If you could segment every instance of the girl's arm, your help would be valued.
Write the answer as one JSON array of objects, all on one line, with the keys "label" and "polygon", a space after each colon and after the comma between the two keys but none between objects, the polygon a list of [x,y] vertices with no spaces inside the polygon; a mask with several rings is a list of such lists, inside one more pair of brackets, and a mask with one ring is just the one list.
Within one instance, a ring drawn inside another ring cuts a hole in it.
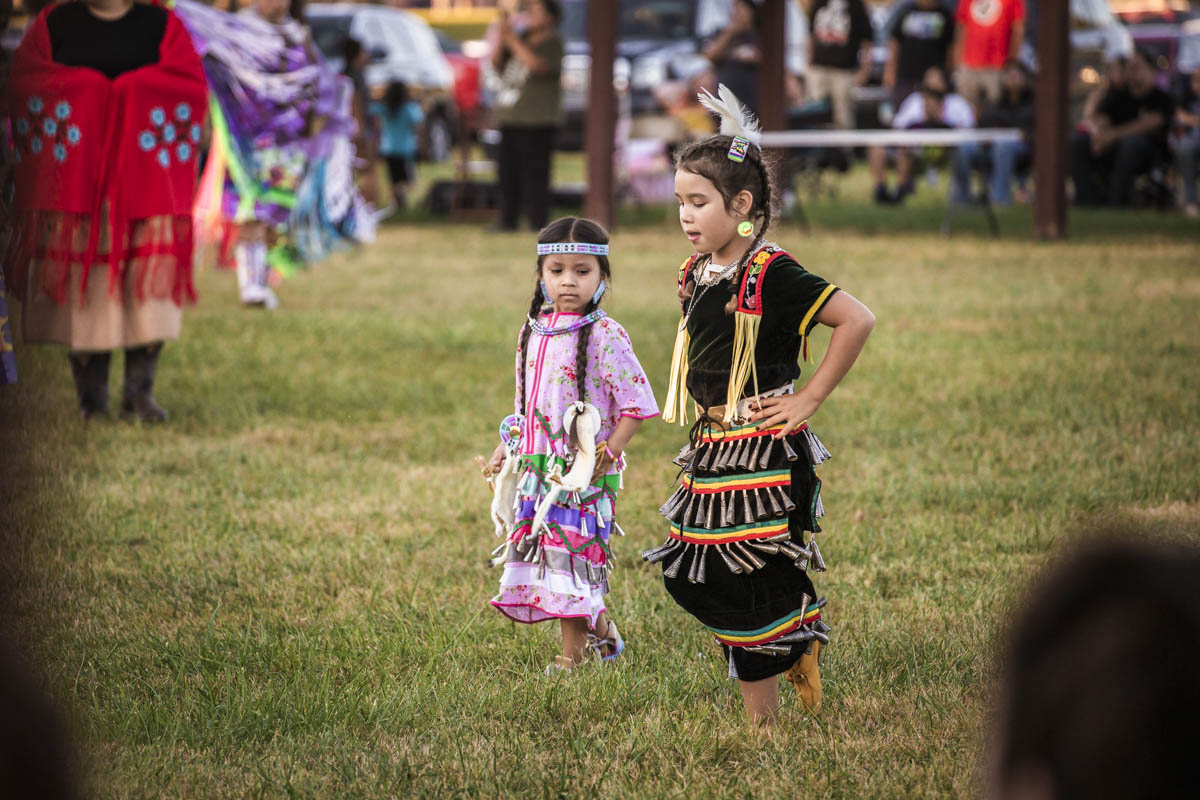
[{"label": "girl's arm", "polygon": [[521,61],[531,74],[540,77],[551,73],[551,66],[548,61],[540,56],[537,51],[515,33],[511,33],[506,39],[505,42],[511,52]]},{"label": "girl's arm", "polygon": [[[607,474],[609,469],[622,455],[629,442],[637,431],[643,420],[631,417],[623,416],[618,423],[609,437],[606,444],[607,450],[597,451],[596,464],[591,483],[595,485]],[[608,456],[611,451],[612,457]]]},{"label": "girl's arm", "polygon": [[761,399],[752,420],[759,423],[759,429],[784,422],[786,426],[775,435],[776,439],[782,438],[803,422],[812,417],[853,366],[875,324],[875,317],[867,307],[847,292],[839,291],[832,296],[816,316],[817,321],[834,329],[826,353],[816,371],[803,387],[793,394]]}]

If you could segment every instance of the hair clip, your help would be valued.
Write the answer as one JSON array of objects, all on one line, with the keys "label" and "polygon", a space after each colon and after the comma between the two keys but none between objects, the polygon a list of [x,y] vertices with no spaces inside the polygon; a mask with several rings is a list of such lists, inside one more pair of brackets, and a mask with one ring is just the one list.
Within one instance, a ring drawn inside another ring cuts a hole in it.
[{"label": "hair clip", "polygon": [[731,143],[728,153],[729,160],[740,163],[744,162],[750,144],[749,140],[739,136],[734,136]]}]

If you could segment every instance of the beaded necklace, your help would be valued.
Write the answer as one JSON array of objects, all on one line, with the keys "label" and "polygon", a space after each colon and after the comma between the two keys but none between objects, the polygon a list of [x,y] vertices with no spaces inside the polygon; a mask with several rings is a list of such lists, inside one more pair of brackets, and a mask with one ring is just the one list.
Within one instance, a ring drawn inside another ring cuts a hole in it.
[{"label": "beaded necklace", "polygon": [[550,328],[538,319],[527,317],[528,324],[532,332],[545,336],[553,336],[573,332],[602,319],[606,317],[606,312],[602,309],[597,309],[587,315],[579,318],[573,322],[559,327]]}]

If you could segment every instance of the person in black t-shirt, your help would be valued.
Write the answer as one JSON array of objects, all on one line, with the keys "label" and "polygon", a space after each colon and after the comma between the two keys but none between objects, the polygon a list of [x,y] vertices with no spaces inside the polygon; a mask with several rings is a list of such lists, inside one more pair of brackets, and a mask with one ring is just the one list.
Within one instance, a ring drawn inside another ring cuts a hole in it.
[{"label": "person in black t-shirt", "polygon": [[1075,204],[1082,206],[1107,204],[1116,206],[1128,205],[1135,178],[1150,169],[1156,161],[1165,158],[1168,124],[1172,117],[1174,104],[1170,96],[1154,84],[1155,75],[1151,57],[1139,49],[1130,57],[1127,67],[1127,85],[1125,89],[1112,89],[1105,94],[1092,118],[1083,122],[1071,140],[1069,150],[1069,168],[1075,191]]},{"label": "person in black t-shirt", "polygon": [[883,85],[892,90],[892,106],[898,109],[903,100],[917,90],[929,67],[937,67],[947,74],[952,74],[953,66],[950,61],[955,28],[954,12],[938,0],[909,0],[892,16],[888,41],[888,57],[883,76]]},{"label": "person in black t-shirt", "polygon": [[833,117],[836,127],[843,130],[854,128],[854,110],[851,94],[852,87],[865,84],[870,71],[870,48],[873,36],[872,26],[862,0],[814,0],[810,9],[810,27],[812,43],[811,65],[807,75],[809,93],[814,100],[830,99],[833,109]]}]

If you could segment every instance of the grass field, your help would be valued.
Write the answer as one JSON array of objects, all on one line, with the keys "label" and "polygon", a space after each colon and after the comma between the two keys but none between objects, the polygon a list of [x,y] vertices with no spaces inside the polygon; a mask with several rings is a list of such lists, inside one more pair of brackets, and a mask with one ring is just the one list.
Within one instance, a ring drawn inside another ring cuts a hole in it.
[{"label": "grass field", "polygon": [[[804,716],[789,689],[776,731],[750,731],[712,638],[674,605],[638,552],[664,539],[657,507],[670,491],[681,429],[651,421],[632,443],[611,603],[630,648],[618,665],[548,680],[540,674],[556,647],[556,628],[510,624],[487,605],[499,575],[484,566],[492,546],[486,491],[471,458],[492,448],[496,423],[511,408],[511,346],[531,288],[532,238],[436,225],[388,227],[372,249],[336,256],[281,288],[282,310],[269,315],[239,308],[231,274],[200,274],[201,303],[186,316],[183,339],[164,350],[158,397],[173,415],[166,428],[78,421],[65,355],[56,348],[19,348],[21,383],[0,390],[0,486],[11,495],[0,522],[12,551],[0,567],[14,612],[9,623],[76,724],[88,790],[97,797],[682,797],[943,797],[975,795],[1000,635],[1036,568],[1095,517],[1116,515],[1194,538],[1200,523],[1200,261],[1196,238],[1173,219],[1150,215],[1076,217],[1073,243],[1031,244],[1019,209],[1006,220],[1005,238],[937,237],[935,207],[885,219],[843,200],[815,210],[812,234],[787,225],[776,236],[810,269],[851,290],[877,313],[878,325],[857,367],[813,422],[835,457],[823,469],[829,572],[817,579],[835,635],[824,662],[826,702],[819,718]],[[626,227],[616,234],[610,313],[625,325],[661,399],[676,317],[672,276],[687,243],[668,223]]]}]

